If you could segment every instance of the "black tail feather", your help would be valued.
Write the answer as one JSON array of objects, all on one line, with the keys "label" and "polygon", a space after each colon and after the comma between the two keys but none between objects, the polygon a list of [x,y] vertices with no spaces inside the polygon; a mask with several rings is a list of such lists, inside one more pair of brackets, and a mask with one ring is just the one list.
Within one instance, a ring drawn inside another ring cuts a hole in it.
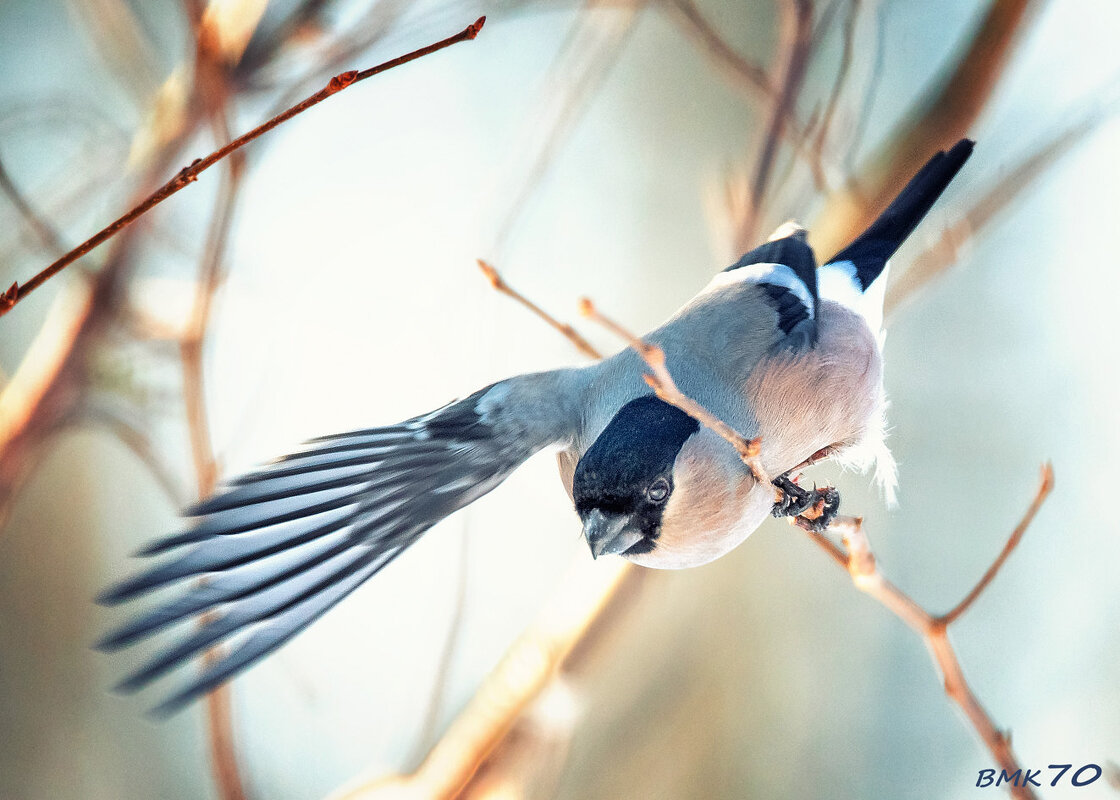
[{"label": "black tail feather", "polygon": [[877,219],[853,242],[825,263],[850,261],[855,265],[856,275],[862,289],[866,289],[881,273],[889,259],[918,225],[957,174],[972,153],[974,142],[963,138],[947,152],[942,151],[933,156],[917,173]]}]

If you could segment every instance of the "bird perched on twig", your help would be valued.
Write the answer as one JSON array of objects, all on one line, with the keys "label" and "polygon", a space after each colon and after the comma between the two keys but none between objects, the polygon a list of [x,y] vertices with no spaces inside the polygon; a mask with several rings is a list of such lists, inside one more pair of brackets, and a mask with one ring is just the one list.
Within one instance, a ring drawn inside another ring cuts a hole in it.
[{"label": "bird perched on twig", "polygon": [[662,349],[680,390],[749,438],[762,437],[761,461],[774,484],[760,485],[726,442],[681,410],[655,397],[642,379],[644,364],[632,348],[590,366],[516,376],[400,424],[322,437],[301,450],[227,483],[220,491],[185,512],[196,521],[184,531],[153,542],[140,555],[176,553],[170,558],[104,592],[102,602],[116,604],[179,581],[205,576],[181,594],[104,637],[101,648],[118,649],[183,620],[207,614],[208,623],[163,650],[119,687],[132,692],[221,641],[238,636],[237,644],[156,710],[174,711],[279,647],[401,554],[435,523],[491,490],[530,456],[546,447],[558,448],[560,471],[594,557],[613,553],[648,567],[685,568],[712,561],[738,545],[770,514],[796,516],[817,508],[813,525],[822,531],[837,511],[840,499],[833,489],[807,491],[794,482],[801,468],[827,456],[864,467],[877,462],[880,481],[893,484],[893,465],[883,443],[883,394],[880,326],[886,263],[922,219],[971,154],[973,142],[964,140],[931,158],[874,223],[819,270],[802,228],[789,224],[720,274],[671,319],[644,338]]}]

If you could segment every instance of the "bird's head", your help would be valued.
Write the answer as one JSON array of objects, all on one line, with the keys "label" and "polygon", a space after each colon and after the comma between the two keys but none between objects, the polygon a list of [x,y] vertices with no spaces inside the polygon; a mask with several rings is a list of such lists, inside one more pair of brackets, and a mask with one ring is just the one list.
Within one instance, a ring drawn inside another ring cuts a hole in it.
[{"label": "bird's head", "polygon": [[649,394],[624,405],[578,462],[573,476],[572,495],[593,557],[615,553],[641,565],[660,568],[680,568],[700,565],[721,556],[738,544],[767,517],[773,504],[773,488],[757,487],[731,447],[683,411]]}]

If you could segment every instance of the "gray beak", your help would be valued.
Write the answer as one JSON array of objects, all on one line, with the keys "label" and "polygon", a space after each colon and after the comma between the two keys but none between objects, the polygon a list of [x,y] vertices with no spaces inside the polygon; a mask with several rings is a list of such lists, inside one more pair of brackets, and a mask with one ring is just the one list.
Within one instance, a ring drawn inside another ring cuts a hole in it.
[{"label": "gray beak", "polygon": [[597,509],[592,509],[584,518],[584,535],[590,547],[593,558],[597,559],[601,555],[623,553],[643,538],[641,532],[635,528],[628,527],[631,518],[626,515],[608,515]]}]

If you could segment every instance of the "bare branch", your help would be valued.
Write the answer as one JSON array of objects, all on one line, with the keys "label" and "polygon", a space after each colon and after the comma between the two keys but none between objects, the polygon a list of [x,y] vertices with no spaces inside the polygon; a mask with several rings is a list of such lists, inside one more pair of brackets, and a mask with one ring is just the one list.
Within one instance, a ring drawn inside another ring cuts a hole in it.
[{"label": "bare branch", "polygon": [[[861,518],[837,517],[829,529],[841,531],[847,551],[846,555],[822,536],[811,533],[807,534],[848,571],[856,588],[872,597],[897,616],[923,638],[943,679],[945,693],[961,710],[998,765],[1010,775],[1020,768],[1008,736],[996,726],[969,686],[956,653],[948,637],[947,627],[942,618],[933,617],[908,596],[883,577],[879,571],[869,541],[863,529]],[[1024,800],[1033,800],[1037,797],[1028,786],[1010,785],[1011,796]],[[1042,501],[1036,497],[1036,504]]]},{"label": "bare branch", "polygon": [[779,93],[770,76],[764,67],[745,58],[732,48],[714,27],[709,23],[693,0],[669,0],[663,5],[670,13],[671,19],[678,24],[682,31],[701,47],[720,71],[737,85],[747,88],[753,95],[766,99],[774,98]]},{"label": "bare branch", "polygon": [[484,24],[485,16],[455,35],[384,63],[361,71],[348,71],[335,76],[323,89],[201,159],[197,159],[127,213],[60,258],[22,285],[14,284],[0,296],[0,317],[16,304],[54,275],[113,236],[157,205],[195,181],[201,173],[230,154],[272,129],[352,85],[363,80],[460,42],[474,39]]},{"label": "bare branch", "polygon": [[697,402],[680,391],[666,367],[665,354],[660,347],[646,342],[598,311],[590,299],[584,297],[580,302],[581,313],[628,342],[648,366],[652,372],[643,376],[658,397],[683,411],[713,431],[733,446],[757,483],[770,484],[770,479],[762,465],[759,457],[761,440],[757,438],[748,440]]},{"label": "bare branch", "polygon": [[633,565],[621,559],[592,561],[580,559],[561,584],[561,588],[507,652],[466,706],[413,774],[363,781],[331,794],[332,800],[390,800],[404,796],[420,798],[450,798],[456,796],[522,713],[551,681],[576,644],[582,640],[630,575],[638,572]]},{"label": "bare branch", "polygon": [[494,289],[516,301],[564,336],[583,354],[592,359],[601,359],[603,355],[569,324],[561,322],[519,292],[511,288],[492,265],[481,259],[477,259],[477,264]]},{"label": "bare branch", "polygon": [[[223,264],[244,168],[244,153],[234,152],[226,163],[218,196],[211,213],[210,222],[201,258],[191,314],[179,343],[184,408],[199,499],[210,495],[216,486],[219,468],[212,444],[205,388],[204,345],[209,329],[214,298],[224,277]],[[222,800],[245,800],[247,795],[237,756],[232,714],[231,684],[225,683],[207,694],[205,700],[208,746],[211,768],[217,791]],[[195,80],[197,89],[209,116],[215,141],[229,141],[229,84],[213,24],[201,19],[197,31],[198,56]],[[209,648],[202,656],[208,667],[221,658],[222,647]],[[198,623],[205,626],[211,620],[204,615]]]},{"label": "bare branch", "polygon": [[841,95],[851,69],[854,44],[856,19],[860,8],[860,0],[849,0],[842,30],[842,49],[840,61],[833,84],[818,126],[812,139],[811,149],[818,164],[822,162],[828,138]]},{"label": "bare branch", "polygon": [[999,555],[975,586],[957,606],[939,618],[938,622],[942,626],[950,625],[966,612],[994,579],[1010,555],[1020,542],[1027,529],[1052,490],[1054,483],[1053,466],[1048,462],[1042,466],[1042,477],[1034,498],[1023,517],[1008,539]]},{"label": "bare branch", "polygon": [[989,224],[1010,206],[1032,184],[1057,162],[1095,131],[1103,120],[1115,113],[1120,104],[1115,97],[1110,101],[1082,115],[1073,123],[1052,134],[1000,177],[961,215],[944,229],[939,237],[924,251],[914,258],[906,270],[891,279],[885,297],[885,314],[891,315],[929,283],[956,263],[963,249]]},{"label": "bare branch", "polygon": [[[921,636],[942,676],[945,694],[958,706],[1000,767],[1011,774],[1020,768],[1008,737],[997,727],[969,686],[948,635],[948,625],[959,617],[989,585],[1023,535],[1052,488],[1053,470],[1046,464],[1041,485],[1024,518],[993,565],[960,605],[942,617],[933,616],[881,574],[860,517],[836,517],[829,529],[841,533],[844,547],[838,546],[825,536],[810,532],[804,519],[793,519],[830,558],[849,573],[856,588],[874,598]],[[416,789],[427,795],[461,786],[462,776],[471,774],[506,732],[514,717],[504,713],[512,701],[523,707],[544,685],[534,685],[532,691],[514,690],[515,701],[507,699],[499,706],[504,712],[496,715],[481,698],[505,677],[502,668],[513,655],[512,649],[501,667],[489,676],[487,682],[455,725],[471,732],[476,746],[463,757],[461,735],[454,725],[416,774],[363,785],[356,792],[334,795],[338,798],[386,798],[403,789]],[[596,310],[591,300],[581,300],[581,312],[628,342],[653,372],[644,377],[659,396],[686,412],[733,444],[757,480],[765,479],[765,472],[755,472],[760,441],[749,441],[678,390],[666,366],[664,352],[655,345],[646,342]],[[1011,786],[1012,795],[1020,800],[1034,800],[1035,796],[1028,786]],[[799,468],[809,465],[828,454],[824,451],[811,455]],[[441,748],[450,748],[451,757],[435,758]]]},{"label": "bare branch", "polygon": [[782,137],[787,132],[788,121],[793,115],[808,64],[813,30],[812,26],[813,6],[811,0],[782,0],[781,42],[779,46],[779,69],[782,76],[779,90],[774,97],[768,123],[749,188],[747,212],[742,221],[738,232],[736,244],[739,251],[749,250],[755,236],[755,231],[760,221],[763,200],[768,188]]},{"label": "bare branch", "polygon": [[[998,558],[973,591],[958,607],[943,617],[935,617],[881,575],[860,517],[836,517],[829,529],[841,532],[846,550],[838,547],[824,536],[807,531],[808,535],[838,564],[848,571],[856,588],[873,597],[923,637],[942,676],[946,695],[959,706],[997,763],[1010,774],[1019,768],[1009,740],[996,726],[967,683],[957,656],[947,635],[948,624],[958,618],[990,583],[1010,553],[1018,543],[1052,487],[1053,471],[1048,465],[1044,467],[1042,483],[1027,513]],[[721,435],[737,449],[748,467],[753,466],[743,451],[753,449],[757,460],[758,439],[748,443],[732,429],[701,406],[679,392],[665,366],[664,352],[654,345],[648,344],[597,311],[589,301],[584,300],[581,305],[585,314],[629,342],[655,374],[646,378],[661,398],[675,405]],[[1021,800],[1035,797],[1028,787],[1012,787],[1013,795]],[[805,529],[804,520],[796,519],[794,523]]]},{"label": "bare branch", "polygon": [[1012,46],[1031,17],[1028,10],[1039,5],[1028,0],[994,0],[966,43],[964,51],[950,73],[932,94],[915,105],[901,129],[847,188],[832,195],[811,230],[810,240],[816,251],[830,255],[840,249],[855,232],[864,230],[931,154],[967,135],[992,93],[1010,56]]}]

